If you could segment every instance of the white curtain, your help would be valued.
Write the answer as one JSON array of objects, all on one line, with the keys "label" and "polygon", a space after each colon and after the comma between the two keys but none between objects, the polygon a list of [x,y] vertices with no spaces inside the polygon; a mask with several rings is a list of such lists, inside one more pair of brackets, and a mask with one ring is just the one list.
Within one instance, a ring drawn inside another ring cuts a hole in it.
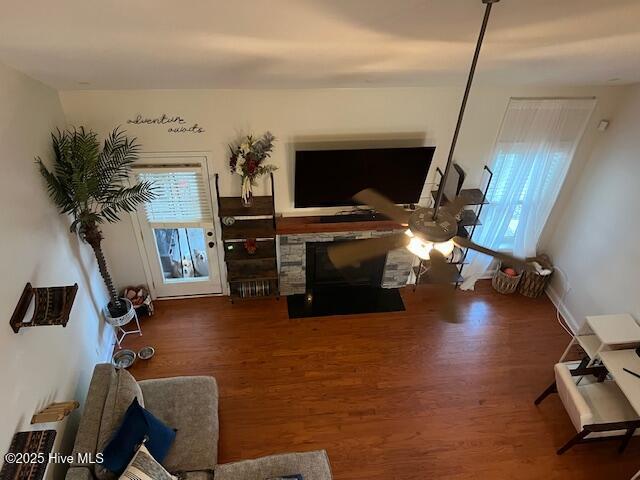
[{"label": "white curtain", "polygon": [[[474,242],[492,249],[508,251],[521,258],[535,256],[538,241],[564,180],[574,154],[595,104],[594,99],[510,99],[491,158],[492,169],[494,174],[487,196],[489,204],[485,205],[481,217],[482,225],[476,228],[473,238]],[[470,264],[463,269],[464,281],[460,287],[465,290],[473,289],[475,283],[486,271],[493,259],[489,256],[470,251],[468,257]]]}]

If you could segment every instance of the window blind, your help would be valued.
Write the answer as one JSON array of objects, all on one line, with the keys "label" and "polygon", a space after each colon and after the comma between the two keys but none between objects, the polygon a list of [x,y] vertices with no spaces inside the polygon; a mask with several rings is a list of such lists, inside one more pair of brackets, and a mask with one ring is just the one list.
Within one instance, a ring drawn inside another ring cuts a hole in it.
[{"label": "window blind", "polygon": [[157,196],[152,200],[144,204],[147,219],[150,224],[184,223],[188,224],[213,223],[213,217],[208,192],[201,169],[196,167],[192,168],[167,167],[167,168],[156,168],[137,172],[137,180],[152,182]]}]

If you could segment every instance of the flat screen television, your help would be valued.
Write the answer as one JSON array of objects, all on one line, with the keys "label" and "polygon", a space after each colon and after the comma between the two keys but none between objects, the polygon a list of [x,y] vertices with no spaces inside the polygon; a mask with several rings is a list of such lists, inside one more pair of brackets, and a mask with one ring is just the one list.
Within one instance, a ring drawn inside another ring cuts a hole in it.
[{"label": "flat screen television", "polygon": [[418,203],[436,147],[409,147],[407,148],[388,148],[337,150],[306,150],[296,151],[295,166],[295,181],[294,204],[295,208],[312,207],[330,207],[359,205],[351,198],[354,194],[366,188],[374,188],[397,204]]}]

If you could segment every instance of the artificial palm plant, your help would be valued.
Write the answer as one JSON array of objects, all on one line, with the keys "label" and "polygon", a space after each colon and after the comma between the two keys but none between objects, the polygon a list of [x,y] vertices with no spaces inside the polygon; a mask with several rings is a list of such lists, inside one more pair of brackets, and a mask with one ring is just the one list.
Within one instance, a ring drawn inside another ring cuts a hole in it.
[{"label": "artificial palm plant", "polygon": [[153,186],[147,181],[128,186],[132,166],[138,158],[139,147],[135,138],[129,139],[122,131],[117,128],[107,136],[101,149],[96,133],[81,128],[52,132],[52,140],[55,157],[53,167],[50,171],[38,156],[36,160],[41,173],[46,181],[48,192],[61,213],[71,215],[73,219],[70,228],[71,232],[78,233],[83,241],[91,246],[95,254],[99,270],[110,295],[109,310],[112,317],[124,315],[127,311],[126,305],[119,297],[110,275],[102,247],[103,234],[99,226],[105,222],[113,223],[118,221],[120,213],[134,211],[139,204],[154,198]]}]

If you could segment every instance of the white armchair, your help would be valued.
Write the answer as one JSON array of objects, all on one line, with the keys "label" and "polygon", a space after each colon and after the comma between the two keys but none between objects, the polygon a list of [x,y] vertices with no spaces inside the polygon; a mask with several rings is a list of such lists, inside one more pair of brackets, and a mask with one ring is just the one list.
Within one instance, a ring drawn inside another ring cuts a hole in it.
[{"label": "white armchair", "polygon": [[[558,393],[561,400],[572,422],[578,433],[556,452],[559,456],[577,443],[583,443],[603,437],[621,438],[620,452],[624,451],[630,439],[640,427],[640,418],[614,381],[607,381],[605,367],[577,368],[570,370],[570,364],[559,363],[554,366],[555,381],[535,402],[536,406],[551,393]],[[583,378],[578,385],[574,377]]]}]

